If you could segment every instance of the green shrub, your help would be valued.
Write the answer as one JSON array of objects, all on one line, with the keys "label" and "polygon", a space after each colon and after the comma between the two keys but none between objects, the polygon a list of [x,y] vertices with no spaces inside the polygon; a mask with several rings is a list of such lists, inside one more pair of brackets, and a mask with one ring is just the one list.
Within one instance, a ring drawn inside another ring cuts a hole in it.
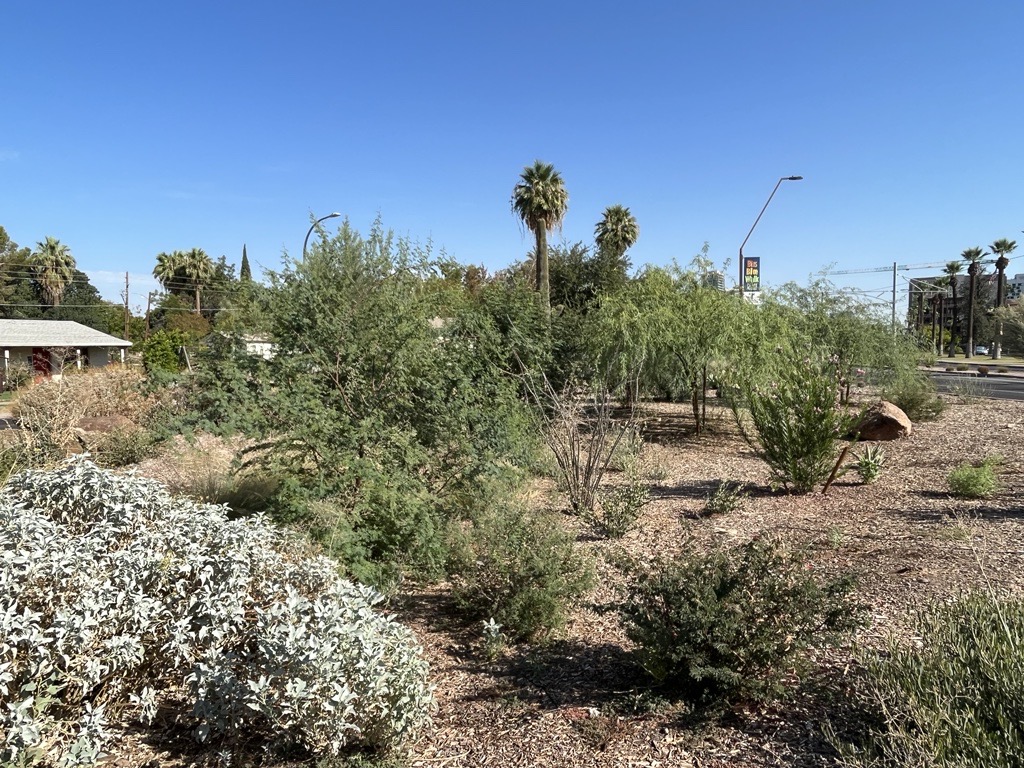
[{"label": "green shrub", "polygon": [[914,422],[933,421],[941,415],[945,407],[943,400],[938,396],[934,383],[925,375],[915,371],[900,376],[882,388],[882,398],[896,405]]},{"label": "green shrub", "polygon": [[1024,765],[1024,619],[1024,601],[1019,597],[1000,597],[980,592],[962,596],[948,604],[935,604],[917,613],[912,644],[893,640],[882,650],[863,653],[865,676],[858,697],[869,723],[855,745],[832,739],[850,767],[902,768],[906,766],[947,766],[959,768],[985,768]]},{"label": "green shrub", "polygon": [[765,699],[781,694],[783,677],[801,660],[802,652],[811,645],[829,644],[858,625],[860,609],[850,600],[851,579],[818,580],[804,557],[785,548],[779,541],[762,537],[743,545],[707,553],[688,551],[672,560],[639,567],[620,610],[630,639],[636,644],[639,662],[653,677],[679,689],[683,696],[694,701]]},{"label": "green shrub", "polygon": [[100,439],[95,448],[96,459],[101,466],[112,467],[123,467],[137,464],[153,454],[155,443],[154,436],[147,430],[137,427],[126,427],[111,431]]},{"label": "green shrub", "polygon": [[650,499],[650,491],[646,480],[643,462],[638,448],[623,458],[623,470],[626,476],[626,484],[613,487],[599,492],[600,503],[596,508],[585,515],[600,533],[611,538],[620,538],[633,528]]},{"label": "green shrub", "polygon": [[317,755],[336,755],[347,746],[389,749],[414,736],[428,721],[432,700],[425,662],[412,632],[371,608],[379,598],[371,589],[338,578],[335,562],[311,555],[303,541],[269,525],[263,518],[230,521],[222,508],[172,497],[156,482],[104,471],[84,460],[73,460],[55,471],[23,473],[11,479],[0,495],[0,550],[13,556],[0,558],[0,660],[0,764],[78,765],[91,763],[133,721],[152,722],[159,707],[166,707],[177,722],[189,725],[198,741],[241,744],[265,742],[300,746]]},{"label": "green shrub", "polygon": [[838,440],[851,428],[853,418],[840,403],[841,395],[840,379],[834,361],[813,361],[806,359],[791,361],[790,365],[781,366],[774,379],[767,386],[748,386],[745,395],[755,436],[750,433],[739,411],[735,410],[737,421],[746,440],[770,468],[775,482],[798,493],[806,493],[827,479],[836,461]]},{"label": "green shrub", "polygon": [[182,369],[181,350],[187,343],[187,338],[181,331],[173,329],[161,329],[156,331],[143,341],[141,347],[143,364],[147,372],[161,371],[176,372]]},{"label": "green shrub", "polygon": [[990,370],[988,366],[984,365],[979,365],[977,368],[977,372],[978,376],[984,377],[989,375]]},{"label": "green shrub", "polygon": [[966,371],[970,370],[970,366],[962,363],[957,365],[956,368],[957,371]]},{"label": "green shrub", "polygon": [[881,473],[881,469],[885,461],[885,452],[880,446],[874,445],[866,447],[863,452],[859,455],[853,465],[861,479],[862,483],[868,484],[873,483]]},{"label": "green shrub", "polygon": [[996,461],[987,460],[978,465],[973,465],[969,463],[962,464],[952,471],[948,477],[948,484],[953,495],[962,498],[975,499],[988,498],[996,492],[998,483],[994,467]]},{"label": "green shrub", "polygon": [[706,497],[702,513],[707,516],[727,514],[732,512],[739,507],[747,496],[744,485],[740,483],[732,483],[722,480],[711,494]]},{"label": "green shrub", "polygon": [[999,366],[995,369],[998,373],[1002,373],[1004,374],[1009,372],[1009,368],[1005,366]]},{"label": "green shrub", "polygon": [[591,564],[575,550],[572,539],[550,513],[527,512],[517,507],[509,506],[483,513],[471,524],[454,534],[452,572],[453,593],[457,603],[474,619],[492,619],[500,624],[512,639],[540,639],[563,627],[568,606],[588,589],[592,580]]}]

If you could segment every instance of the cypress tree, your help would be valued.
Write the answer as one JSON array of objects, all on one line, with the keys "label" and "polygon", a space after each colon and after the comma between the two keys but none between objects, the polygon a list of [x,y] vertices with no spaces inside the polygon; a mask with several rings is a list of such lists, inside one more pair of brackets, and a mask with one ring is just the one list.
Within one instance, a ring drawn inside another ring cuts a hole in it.
[{"label": "cypress tree", "polygon": [[243,243],[243,251],[239,275],[240,282],[251,282],[252,278],[250,265],[247,256],[246,247]]}]

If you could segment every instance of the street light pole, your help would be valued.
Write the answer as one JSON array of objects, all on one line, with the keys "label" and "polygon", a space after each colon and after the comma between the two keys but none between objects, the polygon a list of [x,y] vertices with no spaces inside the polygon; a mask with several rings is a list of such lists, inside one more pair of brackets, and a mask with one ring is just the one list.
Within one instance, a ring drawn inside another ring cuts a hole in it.
[{"label": "street light pole", "polygon": [[337,212],[333,212],[325,216],[316,220],[310,227],[304,240],[303,249],[302,251],[304,260],[306,256],[307,247],[309,238],[314,229],[322,222],[328,219],[341,216],[341,214]]},{"label": "street light pole", "polygon": [[745,283],[744,279],[745,275],[743,249],[775,194],[779,187],[783,181],[798,181],[804,178],[801,176],[790,176],[786,177],[781,177],[778,181],[768,199],[758,215],[739,249],[739,287],[740,295],[743,296],[744,287]]}]

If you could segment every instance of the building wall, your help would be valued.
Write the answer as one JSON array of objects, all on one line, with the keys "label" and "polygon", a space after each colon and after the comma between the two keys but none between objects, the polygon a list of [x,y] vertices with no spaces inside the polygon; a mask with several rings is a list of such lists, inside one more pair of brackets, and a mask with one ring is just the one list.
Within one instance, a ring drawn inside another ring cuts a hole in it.
[{"label": "building wall", "polygon": [[[77,350],[72,349],[63,361],[63,367],[70,367],[87,366],[93,368],[105,367],[111,359],[120,360],[120,354],[118,350],[104,347],[90,347]],[[3,349],[3,367],[5,371],[11,365],[26,365],[34,368],[34,348],[28,347],[8,347]],[[62,361],[60,355],[51,354],[49,367],[51,375],[60,373]]]}]

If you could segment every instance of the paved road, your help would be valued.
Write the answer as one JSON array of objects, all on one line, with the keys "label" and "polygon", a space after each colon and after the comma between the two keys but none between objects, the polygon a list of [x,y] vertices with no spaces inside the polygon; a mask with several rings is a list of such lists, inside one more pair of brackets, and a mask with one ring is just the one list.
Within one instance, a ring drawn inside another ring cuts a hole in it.
[{"label": "paved road", "polygon": [[940,392],[955,393],[960,392],[974,396],[998,399],[1024,400],[1024,377],[979,377],[968,374],[956,374],[936,372],[929,374]]}]

